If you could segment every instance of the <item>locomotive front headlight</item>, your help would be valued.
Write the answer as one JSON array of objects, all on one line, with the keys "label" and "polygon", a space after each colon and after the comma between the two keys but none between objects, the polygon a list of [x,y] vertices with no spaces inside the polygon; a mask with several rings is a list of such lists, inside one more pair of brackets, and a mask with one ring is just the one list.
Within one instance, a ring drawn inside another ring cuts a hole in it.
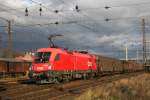
[{"label": "locomotive front headlight", "polygon": [[50,64],[48,67],[48,70],[51,70],[52,66]]}]

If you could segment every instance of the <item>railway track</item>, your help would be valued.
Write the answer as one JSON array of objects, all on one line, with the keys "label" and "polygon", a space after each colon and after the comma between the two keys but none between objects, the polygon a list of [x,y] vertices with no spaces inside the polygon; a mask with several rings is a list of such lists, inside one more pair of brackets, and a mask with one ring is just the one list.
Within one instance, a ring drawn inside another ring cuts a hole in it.
[{"label": "railway track", "polygon": [[20,99],[29,100],[43,100],[54,99],[52,100],[64,98],[68,96],[72,96],[77,95],[81,93],[90,88],[100,86],[106,83],[112,82],[123,78],[127,78],[141,74],[143,72],[135,72],[137,73],[133,73],[119,74],[100,77],[98,77],[94,79],[85,80],[81,80],[73,81],[68,83],[54,84],[39,85],[29,84],[19,84],[13,87],[9,87],[5,90],[7,91],[2,91],[0,94],[1,99],[4,100],[8,99],[11,100],[22,100]]},{"label": "railway track", "polygon": [[125,78],[128,78],[139,75],[140,74],[142,73],[140,72],[136,72],[138,73],[121,74],[110,76],[105,76],[99,79],[99,78],[91,80],[88,82],[86,82],[84,83],[79,86],[71,87],[67,88],[67,86],[64,90],[63,93],[55,95],[56,96],[50,96],[48,100],[55,100],[57,99],[62,100],[60,99],[66,100],[63,98],[67,97],[68,99],[68,96],[74,96],[78,95],[91,88],[95,88],[99,86],[102,86],[108,83],[118,80]]}]

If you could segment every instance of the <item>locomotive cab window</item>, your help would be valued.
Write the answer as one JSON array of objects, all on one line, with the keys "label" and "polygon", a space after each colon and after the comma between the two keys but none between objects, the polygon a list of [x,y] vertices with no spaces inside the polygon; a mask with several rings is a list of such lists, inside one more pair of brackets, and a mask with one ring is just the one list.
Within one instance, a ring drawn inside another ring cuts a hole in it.
[{"label": "locomotive cab window", "polygon": [[55,57],[55,61],[59,61],[60,59],[60,54],[57,54]]},{"label": "locomotive cab window", "polygon": [[48,63],[51,55],[51,52],[37,52],[35,56],[35,63]]}]

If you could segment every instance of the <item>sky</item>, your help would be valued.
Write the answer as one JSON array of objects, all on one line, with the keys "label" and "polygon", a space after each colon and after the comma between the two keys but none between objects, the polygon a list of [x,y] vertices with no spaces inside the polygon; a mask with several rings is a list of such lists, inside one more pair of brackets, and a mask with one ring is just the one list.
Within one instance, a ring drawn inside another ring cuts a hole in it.
[{"label": "sky", "polygon": [[[71,50],[86,50],[92,53],[103,55],[116,58],[125,58],[125,47],[127,44],[129,54],[129,58],[136,58],[138,49],[140,57],[142,54],[142,18],[145,18],[146,24],[146,29],[147,41],[149,40],[150,14],[149,12],[150,6],[150,0],[0,0],[0,26],[7,26],[7,21],[3,20],[5,19],[10,20],[12,25],[12,29],[13,49],[20,51],[28,51],[35,50],[42,47],[48,47],[48,42],[47,37],[51,34],[62,34],[64,37],[58,37],[53,41],[59,46],[67,48]],[[1,42],[0,47],[5,49],[7,46],[7,32],[5,27],[0,27],[0,38]],[[25,11],[26,7],[28,10],[28,16],[25,16]],[[75,6],[78,5],[79,11],[76,11]],[[41,16],[39,10],[41,6],[42,9]],[[59,25],[54,24],[55,22],[59,22]],[[59,11],[58,13],[55,13],[55,9]],[[149,49],[149,44],[147,43],[147,49]],[[106,19],[111,19],[107,22]],[[107,9],[104,7],[111,7]]]}]

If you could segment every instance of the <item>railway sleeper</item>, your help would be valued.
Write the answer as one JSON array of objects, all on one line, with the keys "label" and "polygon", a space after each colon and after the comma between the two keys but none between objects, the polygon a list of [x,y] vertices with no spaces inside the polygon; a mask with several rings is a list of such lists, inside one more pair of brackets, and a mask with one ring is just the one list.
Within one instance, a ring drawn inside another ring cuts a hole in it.
[{"label": "railway sleeper", "polygon": [[0,100],[12,100],[12,97],[7,96],[1,97],[3,96],[0,96]]}]

